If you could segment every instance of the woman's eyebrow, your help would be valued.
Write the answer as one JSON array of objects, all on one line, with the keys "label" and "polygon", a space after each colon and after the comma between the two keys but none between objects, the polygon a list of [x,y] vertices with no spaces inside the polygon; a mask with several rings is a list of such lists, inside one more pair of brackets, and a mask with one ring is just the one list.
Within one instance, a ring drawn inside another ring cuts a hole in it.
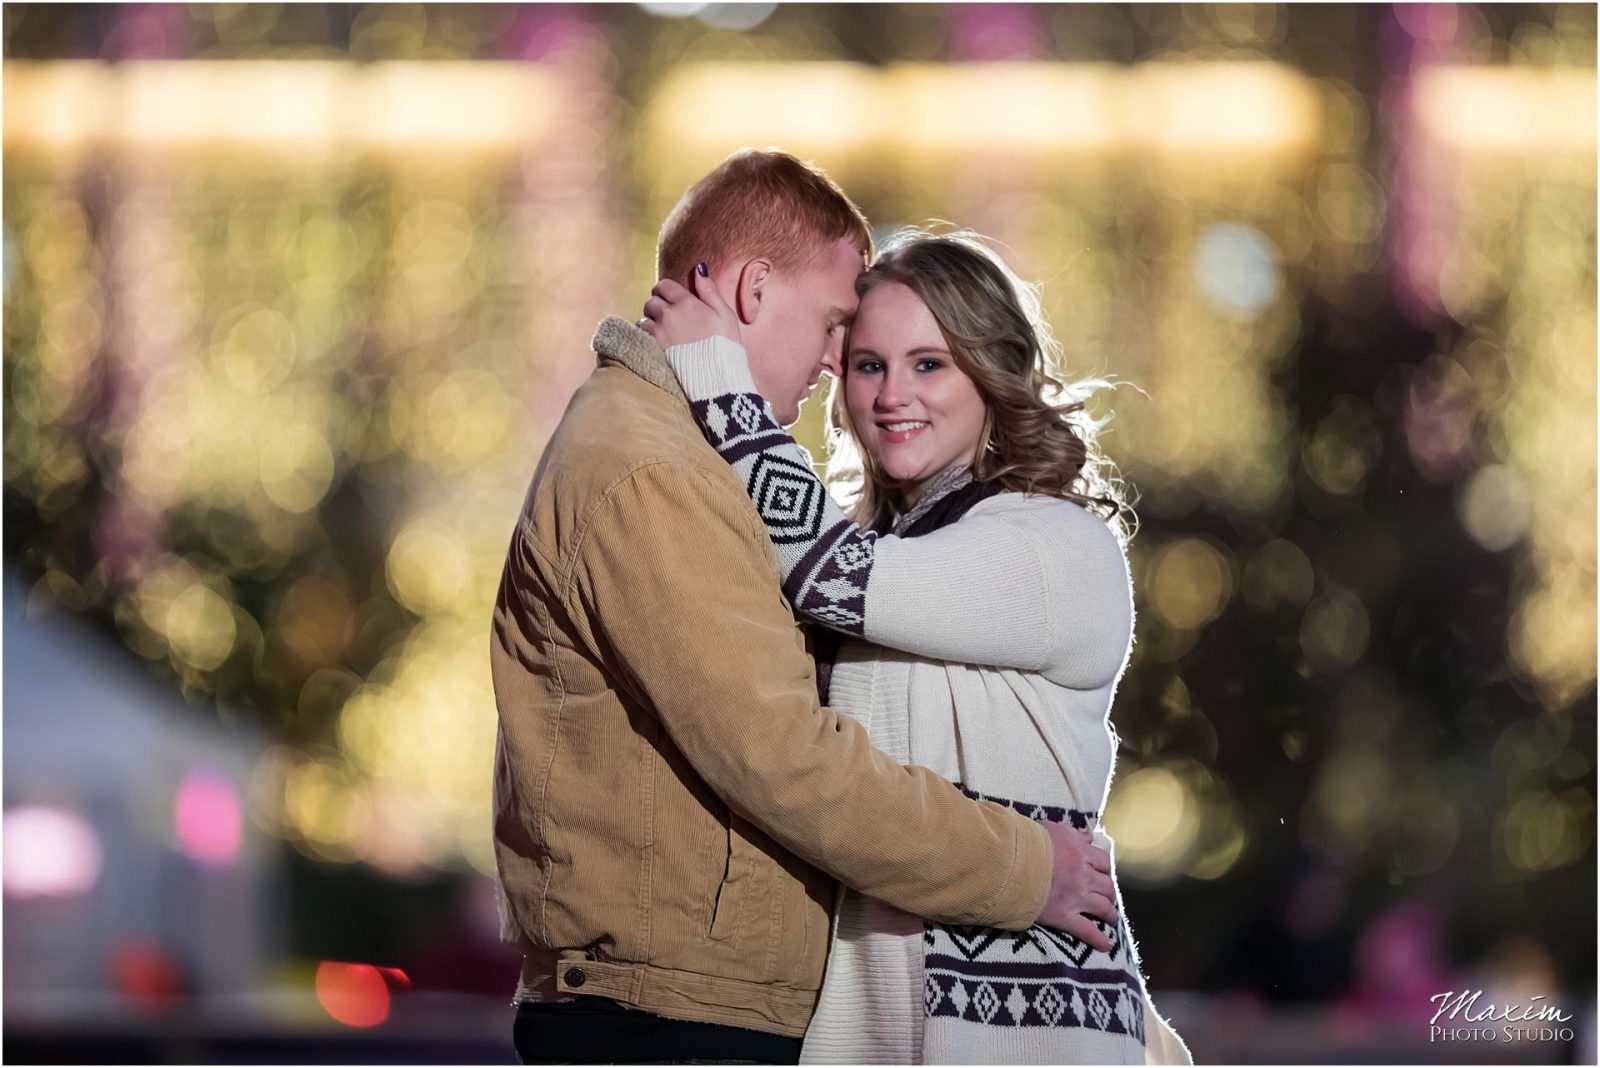
[{"label": "woman's eyebrow", "polygon": [[[934,346],[920,346],[903,353],[906,358],[927,354],[933,354],[949,356],[951,355],[948,349]],[[875,350],[863,347],[855,347],[850,349],[848,353],[848,357],[864,356],[871,356],[875,358],[881,358]]]}]

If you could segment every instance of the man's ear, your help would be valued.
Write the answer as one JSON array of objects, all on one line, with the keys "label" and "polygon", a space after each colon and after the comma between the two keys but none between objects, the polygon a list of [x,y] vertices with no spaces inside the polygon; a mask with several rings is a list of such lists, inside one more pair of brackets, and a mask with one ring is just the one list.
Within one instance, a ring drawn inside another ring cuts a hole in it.
[{"label": "man's ear", "polygon": [[772,273],[772,264],[768,259],[756,258],[746,262],[740,271],[736,287],[734,307],[741,324],[748,325],[754,323],[761,307]]}]

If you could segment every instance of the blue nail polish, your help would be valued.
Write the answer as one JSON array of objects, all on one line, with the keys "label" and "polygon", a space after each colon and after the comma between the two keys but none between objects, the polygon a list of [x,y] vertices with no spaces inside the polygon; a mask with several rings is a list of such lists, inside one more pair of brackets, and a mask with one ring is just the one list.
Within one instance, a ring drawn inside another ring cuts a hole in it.
[{"label": "blue nail polish", "polygon": [[698,274],[702,277],[708,277],[708,266],[704,263],[698,264],[696,269]]}]

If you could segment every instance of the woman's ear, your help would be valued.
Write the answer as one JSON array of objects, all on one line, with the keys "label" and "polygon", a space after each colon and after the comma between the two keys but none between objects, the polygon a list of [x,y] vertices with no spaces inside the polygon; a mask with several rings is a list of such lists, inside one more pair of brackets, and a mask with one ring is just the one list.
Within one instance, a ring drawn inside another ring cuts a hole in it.
[{"label": "woman's ear", "polygon": [[746,261],[740,271],[735,294],[734,308],[741,323],[747,325],[755,322],[772,276],[772,263],[762,257]]}]

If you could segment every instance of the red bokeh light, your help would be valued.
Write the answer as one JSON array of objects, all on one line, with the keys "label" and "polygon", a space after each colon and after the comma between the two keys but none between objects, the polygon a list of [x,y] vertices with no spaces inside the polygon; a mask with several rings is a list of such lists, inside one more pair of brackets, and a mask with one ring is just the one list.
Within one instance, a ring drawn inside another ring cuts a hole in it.
[{"label": "red bokeh light", "polygon": [[334,1020],[352,1027],[373,1027],[389,1018],[390,994],[385,978],[386,974],[393,974],[401,983],[406,981],[404,974],[396,969],[378,968],[370,965],[339,962],[321,962],[317,969],[315,987],[319,1003]]},{"label": "red bokeh light", "polygon": [[161,946],[144,941],[126,941],[112,950],[109,961],[113,986],[138,1010],[157,1013],[167,1010],[177,1001],[183,991],[183,981],[178,966]]}]

